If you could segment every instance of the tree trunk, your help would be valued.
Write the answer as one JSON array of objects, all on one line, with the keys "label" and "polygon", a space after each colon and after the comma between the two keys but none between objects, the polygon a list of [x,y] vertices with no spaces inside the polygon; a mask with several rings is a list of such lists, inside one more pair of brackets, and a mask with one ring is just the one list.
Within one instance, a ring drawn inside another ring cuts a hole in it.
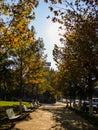
[{"label": "tree trunk", "polygon": [[92,103],[92,99],[93,98],[89,99],[89,115],[93,115],[93,110]]},{"label": "tree trunk", "polygon": [[66,103],[67,105],[66,106],[68,107],[68,99],[66,99]]},{"label": "tree trunk", "polygon": [[19,101],[20,113],[22,113],[22,100],[20,99]]},{"label": "tree trunk", "polygon": [[82,102],[80,98],[79,100],[79,110],[81,107]]},{"label": "tree trunk", "polygon": [[71,106],[72,100],[70,98],[70,108]]},{"label": "tree trunk", "polygon": [[73,109],[75,106],[75,98],[73,101]]},{"label": "tree trunk", "polygon": [[93,115],[93,111],[92,102],[92,98],[94,90],[93,88],[94,82],[93,80],[92,82],[92,77],[93,76],[89,75],[88,86],[88,92],[89,104],[89,115]]}]

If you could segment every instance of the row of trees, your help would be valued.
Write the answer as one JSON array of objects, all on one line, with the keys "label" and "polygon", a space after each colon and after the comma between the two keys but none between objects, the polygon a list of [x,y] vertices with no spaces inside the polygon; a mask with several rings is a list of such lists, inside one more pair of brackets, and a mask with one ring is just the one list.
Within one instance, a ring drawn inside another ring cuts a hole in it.
[{"label": "row of trees", "polygon": [[[44,53],[45,48],[44,47],[43,38],[35,39],[35,31],[33,26],[29,26],[31,21],[35,18],[34,8],[38,6],[38,1],[36,0],[3,0],[1,1],[0,2],[0,50],[0,98],[3,99],[20,98],[27,97],[31,97],[33,98],[38,95],[45,92],[46,91],[51,91],[52,93],[52,88],[51,84],[47,78],[50,72],[49,71],[45,66],[46,61],[46,57]],[[52,74],[52,69],[51,72]]]},{"label": "row of trees", "polygon": [[[58,73],[58,89],[62,91],[63,95],[71,99],[76,99],[78,96],[79,100],[89,98],[90,108],[90,114],[92,114],[92,97],[94,93],[95,86],[98,80],[98,38],[96,30],[97,30],[97,13],[96,15],[97,10],[96,9],[97,3],[93,1],[87,1],[77,0],[69,2],[70,1],[65,0],[63,1],[53,1],[53,5],[49,7],[52,12],[54,13],[54,17],[52,19],[53,22],[58,22],[62,24],[60,28],[62,30],[63,28],[64,33],[61,39],[60,40],[62,44],[61,48],[60,46],[55,45],[53,52],[54,59],[57,64],[59,72]],[[61,8],[57,9],[53,7],[56,7],[56,2],[58,2],[62,3]]]},{"label": "row of trees", "polygon": [[[58,22],[63,25],[59,28],[62,30],[63,28],[64,33],[61,38],[62,48],[55,45],[53,53],[55,61],[58,67],[58,72],[50,71],[45,68],[46,57],[44,54],[44,46],[43,41],[40,37],[37,41],[35,38],[35,34],[34,27],[28,28],[31,21],[35,16],[33,9],[38,5],[38,0],[10,0],[12,1],[6,0],[2,0],[0,4],[0,13],[1,11],[0,20],[0,95],[2,99],[9,94],[9,97],[22,97],[26,95],[38,95],[45,92],[49,94],[50,91],[52,95],[56,95],[56,90],[61,91],[64,96],[75,99],[76,98],[84,99],[88,97],[90,101],[90,113],[92,113],[92,98],[94,90],[95,83],[97,82],[98,78],[98,38],[96,34],[97,23],[96,10],[96,3],[91,1],[87,1],[77,0],[70,2],[66,0],[62,1],[63,0],[49,0],[53,4],[48,8],[54,13],[54,17],[52,19],[53,22]],[[59,2],[61,8],[58,8],[56,4]],[[48,0],[44,0],[45,2],[49,2]]]}]

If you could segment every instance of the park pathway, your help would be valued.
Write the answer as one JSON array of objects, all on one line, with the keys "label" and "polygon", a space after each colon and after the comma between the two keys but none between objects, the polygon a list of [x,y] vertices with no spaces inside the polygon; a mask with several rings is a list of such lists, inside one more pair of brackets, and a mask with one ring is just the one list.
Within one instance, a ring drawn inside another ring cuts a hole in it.
[{"label": "park pathway", "polygon": [[75,114],[75,113],[71,111],[66,108],[65,109],[65,104],[61,103],[55,103],[57,104],[53,104],[43,105],[35,111],[30,113],[30,116],[24,120],[16,123],[16,124],[13,130],[98,130],[97,128],[95,128],[86,121],[79,116]]}]

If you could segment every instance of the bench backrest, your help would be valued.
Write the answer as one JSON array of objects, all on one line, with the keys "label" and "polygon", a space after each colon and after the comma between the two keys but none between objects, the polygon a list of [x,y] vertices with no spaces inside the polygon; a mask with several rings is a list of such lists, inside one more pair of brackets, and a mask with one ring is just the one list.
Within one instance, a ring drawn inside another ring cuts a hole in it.
[{"label": "bench backrest", "polygon": [[15,114],[12,108],[8,109],[7,108],[6,112],[9,119],[10,119],[15,116]]},{"label": "bench backrest", "polygon": [[27,111],[28,110],[26,106],[27,105],[23,105],[24,110]]},{"label": "bench backrest", "polygon": [[32,102],[31,105],[32,109],[34,106]]}]

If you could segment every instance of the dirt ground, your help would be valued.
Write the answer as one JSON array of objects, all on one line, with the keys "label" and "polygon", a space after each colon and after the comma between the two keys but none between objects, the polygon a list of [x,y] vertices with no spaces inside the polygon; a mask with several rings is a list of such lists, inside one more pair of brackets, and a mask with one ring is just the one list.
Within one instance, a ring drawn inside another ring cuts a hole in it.
[{"label": "dirt ground", "polygon": [[65,109],[65,104],[59,103],[55,103],[57,104],[47,105],[43,105],[40,107],[35,111],[31,112],[29,117],[22,121],[17,122],[13,130],[98,130],[98,128],[95,128],[86,121],[77,115],[73,112],[69,110],[66,107]]}]

